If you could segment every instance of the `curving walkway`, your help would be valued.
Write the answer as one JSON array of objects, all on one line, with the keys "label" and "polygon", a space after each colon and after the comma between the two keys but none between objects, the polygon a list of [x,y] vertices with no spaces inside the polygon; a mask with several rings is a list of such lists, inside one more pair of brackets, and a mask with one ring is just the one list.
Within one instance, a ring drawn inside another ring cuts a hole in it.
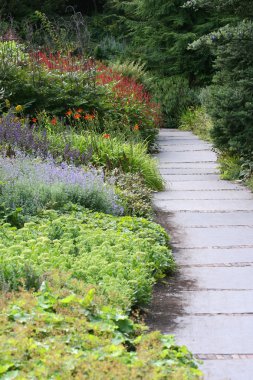
[{"label": "curving walkway", "polygon": [[178,264],[178,273],[172,280],[168,279],[156,286],[152,303],[148,316],[148,322],[152,329],[159,329],[164,332],[175,334],[177,343],[187,345],[194,354],[203,361],[202,369],[207,380],[253,380],[253,194],[242,186],[219,179],[215,154],[209,144],[200,140],[190,132],[162,129],[159,138],[161,151],[158,155],[160,170],[166,182],[166,191],[154,194],[154,206],[160,210],[159,216],[160,220],[171,231],[174,255]]}]

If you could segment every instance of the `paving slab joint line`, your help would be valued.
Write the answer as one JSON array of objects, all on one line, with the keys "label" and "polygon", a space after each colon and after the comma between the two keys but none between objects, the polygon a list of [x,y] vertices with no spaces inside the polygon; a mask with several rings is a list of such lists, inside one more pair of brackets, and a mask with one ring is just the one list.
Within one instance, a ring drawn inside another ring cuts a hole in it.
[{"label": "paving slab joint line", "polygon": [[[241,317],[248,316],[250,317],[253,316],[253,312],[237,313],[228,313],[222,312],[204,313],[192,313],[182,312],[180,315],[180,317],[190,316],[195,317],[208,317],[219,316],[234,317],[243,316]],[[178,316],[178,313],[173,313],[173,311],[171,311],[170,314],[172,316]],[[153,314],[157,315],[161,315],[164,313],[160,312],[158,312]]]},{"label": "paving slab joint line", "polygon": [[174,247],[177,249],[181,249],[179,250],[185,249],[189,250],[194,249],[230,249],[253,248],[253,245],[242,245],[224,246],[212,246],[194,247],[182,246],[176,245],[176,242],[172,240],[171,242],[175,244]]},{"label": "paving slab joint line", "polygon": [[203,264],[179,264],[178,267],[181,268],[190,268],[194,267],[201,268],[209,267],[213,268],[220,267],[249,267],[253,266],[253,262],[236,262],[234,263],[221,263]]},{"label": "paving slab joint line", "polygon": [[200,360],[236,360],[249,359],[253,360],[253,354],[249,354],[251,353],[247,354],[194,354],[194,357]]},{"label": "paving slab joint line", "polygon": [[[186,164],[193,163],[192,161],[171,161],[167,162],[163,161],[160,161],[160,164],[164,165],[165,164],[179,164],[177,163],[184,164],[182,163]],[[209,160],[205,161],[194,161],[194,164],[205,163],[213,163],[217,164],[218,163],[214,160]]]},{"label": "paving slab joint line", "polygon": [[227,224],[225,225],[188,225],[184,226],[184,228],[191,229],[204,228],[208,229],[209,228],[220,228],[224,227],[227,228],[238,227],[249,228],[253,228],[253,225],[243,225],[231,224]]},{"label": "paving slab joint line", "polygon": [[[253,211],[253,210],[247,210],[239,209],[237,210],[227,210],[229,211],[223,210],[210,210],[206,211],[200,210],[174,210],[174,214],[181,213],[185,213],[185,214],[189,213],[202,214],[218,214],[216,213],[225,214],[234,213],[238,212],[243,213],[247,213],[251,214]],[[168,211],[169,214],[172,211]]]},{"label": "paving slab joint line", "polygon": [[[197,288],[199,287],[189,288],[188,286],[187,291],[188,292],[204,292],[208,291],[217,292],[237,292],[244,292],[253,291],[253,287],[251,288],[229,288],[231,289],[225,288]],[[176,291],[179,293],[181,291],[177,289]],[[186,291],[187,290],[183,290],[182,292]],[[173,289],[173,286],[170,287]]]}]

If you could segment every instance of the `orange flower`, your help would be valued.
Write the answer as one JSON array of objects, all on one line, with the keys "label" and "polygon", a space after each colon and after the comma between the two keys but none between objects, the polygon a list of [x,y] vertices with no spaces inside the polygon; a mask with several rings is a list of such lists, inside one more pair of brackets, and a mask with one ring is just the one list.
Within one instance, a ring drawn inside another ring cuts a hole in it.
[{"label": "orange flower", "polygon": [[83,109],[82,108],[78,108],[76,112],[78,113],[82,113],[83,111]]},{"label": "orange flower", "polygon": [[136,131],[140,130],[139,129],[139,125],[137,124],[135,125],[134,126],[133,130]]},{"label": "orange flower", "polygon": [[110,134],[107,134],[107,133],[103,135],[103,138],[109,139],[110,138]]},{"label": "orange flower", "polygon": [[78,119],[77,120],[81,118],[81,115],[77,113],[75,114],[74,115],[74,119]]},{"label": "orange flower", "polygon": [[30,120],[34,123],[36,123],[37,122],[37,118],[34,117]]},{"label": "orange flower", "polygon": [[95,116],[91,114],[86,114],[84,117],[85,120],[91,120],[95,118]]},{"label": "orange flower", "polygon": [[57,123],[57,119],[54,117],[51,121],[52,126],[53,125],[56,125]]},{"label": "orange flower", "polygon": [[66,116],[70,116],[72,113],[72,111],[70,109],[66,112]]}]

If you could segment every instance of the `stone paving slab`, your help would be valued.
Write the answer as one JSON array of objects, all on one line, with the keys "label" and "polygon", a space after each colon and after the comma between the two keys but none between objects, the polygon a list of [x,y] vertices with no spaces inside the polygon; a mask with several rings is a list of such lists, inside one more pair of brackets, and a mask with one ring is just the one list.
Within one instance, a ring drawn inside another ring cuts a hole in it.
[{"label": "stone paving slab", "polygon": [[[253,213],[242,211],[234,211],[230,212],[218,212],[214,213],[200,212],[182,212],[168,215],[167,220],[172,226],[176,224],[177,225],[185,227],[191,227],[226,226],[253,226]],[[213,195],[213,192],[208,192],[207,196],[211,199]]]},{"label": "stone paving slab", "polygon": [[219,192],[221,191],[214,191],[210,192],[202,191],[176,191],[171,190],[169,191],[160,192],[154,194],[154,199],[157,200],[233,200],[244,199],[253,200],[253,194],[249,191],[244,191],[230,190]]},{"label": "stone paving slab", "polygon": [[[189,283],[187,290],[198,290],[202,289],[209,290],[236,290],[240,291],[249,290],[253,290],[253,266],[239,267],[197,267],[191,266],[193,267],[183,267],[183,280]],[[192,281],[192,284],[189,282]]]},{"label": "stone paving slab", "polygon": [[163,176],[164,180],[168,183],[174,183],[177,181],[215,181],[219,180],[219,178],[218,174],[203,174],[205,173],[201,174],[183,175],[178,174],[172,175],[163,174]]},{"label": "stone paving slab", "polygon": [[[171,140],[172,139],[186,139],[195,140],[199,140],[197,136],[194,135],[190,132],[182,132],[178,131],[175,133],[171,133],[167,131],[160,130],[159,137],[158,135],[158,140],[160,140],[163,142],[166,138]],[[201,142],[200,140],[199,143]]]},{"label": "stone paving slab", "polygon": [[223,212],[240,211],[253,211],[253,200],[237,200],[236,202],[232,200],[211,200],[213,201],[207,200],[179,200],[177,203],[173,200],[156,200],[155,203],[156,207],[160,208],[165,211],[169,212],[184,211],[212,212],[223,211]]},{"label": "stone paving slab", "polygon": [[[213,314],[248,314],[253,313],[253,290],[244,291],[240,295],[240,299],[238,303],[238,291],[208,291],[204,290],[202,291],[183,291],[174,293],[172,296],[170,292],[166,295],[169,297],[173,297],[173,302],[182,302],[184,314],[189,314],[196,315],[200,314],[204,315]],[[171,310],[171,314],[173,314],[173,310]]]},{"label": "stone paving slab", "polygon": [[206,374],[205,379],[228,380],[252,380],[253,376],[253,360],[245,359],[237,360],[239,359],[229,360],[204,360],[203,364],[200,367],[204,372]]},{"label": "stone paving slab", "polygon": [[198,162],[202,161],[207,162],[212,162],[216,161],[216,157],[215,153],[209,150],[210,151],[202,150],[204,151],[192,152],[173,152],[163,151],[156,156],[162,163],[162,161],[183,162]]},{"label": "stone paving slab", "polygon": [[194,141],[199,143],[197,144],[201,144],[205,143],[204,141],[200,141],[196,136],[190,135],[176,135],[172,136],[172,135],[161,134],[158,139],[158,141],[161,145],[162,146],[167,142],[176,141],[177,143],[186,142],[190,142]]},{"label": "stone paving slab", "polygon": [[198,162],[194,163],[188,162],[189,163],[181,162],[176,163],[170,162],[165,162],[161,163],[160,161],[159,166],[159,167],[161,170],[168,169],[181,169],[185,170],[190,169],[216,169],[218,168],[218,164],[215,162],[206,162],[208,163],[202,162]]},{"label": "stone paving slab", "polygon": [[170,142],[169,141],[167,146],[167,144],[163,144],[163,152],[179,152],[177,153],[185,152],[189,152],[210,151],[210,149],[209,145],[205,144],[200,145],[198,144],[183,144],[179,146],[177,145],[179,144],[170,144]]},{"label": "stone paving slab", "polygon": [[174,251],[174,256],[179,266],[208,266],[212,265],[219,266],[241,266],[245,264],[248,265],[248,264],[252,265],[253,257],[253,248],[238,248],[214,249],[210,248],[204,249],[186,249],[185,248]]},{"label": "stone paving slab", "polygon": [[164,136],[177,136],[184,137],[188,136],[192,138],[193,137],[197,137],[194,135],[189,131],[183,131],[176,129],[160,129],[159,137]]},{"label": "stone paving slab", "polygon": [[188,181],[182,181],[172,182],[171,180],[167,182],[165,186],[167,190],[208,190],[212,191],[234,189],[241,190],[242,188],[239,184],[235,184],[233,183],[220,180],[214,181],[190,181],[188,178]]},{"label": "stone paving slab", "polygon": [[[173,139],[169,138],[167,139],[163,139],[163,144],[162,146],[165,150],[165,147],[170,145],[171,146],[178,146],[180,142],[180,146],[190,147],[194,146],[196,147],[201,146],[206,148],[208,145],[204,143],[200,144],[198,139],[184,139],[186,140],[178,139]],[[159,139],[158,142],[159,144]]]},{"label": "stone paving slab", "polygon": [[[182,317],[177,317],[175,321],[177,328],[176,326],[175,332],[177,344],[185,344],[193,353],[197,354],[201,353],[206,354],[253,354],[253,331],[252,327],[253,321],[253,315],[228,316],[224,315],[196,316],[187,315]],[[171,333],[171,329],[165,329],[164,333]],[[221,380],[217,377],[213,378],[217,380]]]},{"label": "stone paving slab", "polygon": [[[209,174],[219,174],[219,172],[217,168],[193,168],[169,168],[165,167],[167,168],[160,168],[160,173],[163,175],[193,175],[200,174],[198,175]],[[172,176],[172,180],[173,182],[173,178]]]},{"label": "stone paving slab", "polygon": [[186,227],[182,228],[182,232],[183,236],[181,236],[180,242],[176,242],[175,246],[178,246],[186,248],[189,247],[199,248],[206,247],[217,247],[248,246],[252,246],[253,250],[253,232],[252,228],[245,226],[220,226],[219,228],[211,227],[208,228],[204,227]]}]

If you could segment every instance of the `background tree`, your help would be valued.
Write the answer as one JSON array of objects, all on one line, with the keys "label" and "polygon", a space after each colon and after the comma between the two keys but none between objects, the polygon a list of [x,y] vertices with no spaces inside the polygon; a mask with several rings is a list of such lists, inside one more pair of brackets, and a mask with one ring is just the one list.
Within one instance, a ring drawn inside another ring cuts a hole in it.
[{"label": "background tree", "polygon": [[194,43],[192,47],[196,49],[202,46],[210,46],[215,57],[214,64],[215,73],[213,77],[212,84],[203,93],[203,100],[207,110],[214,120],[213,138],[217,147],[222,150],[228,151],[233,154],[245,156],[252,160],[253,146],[253,24],[252,20],[253,16],[253,3],[248,0],[240,1],[236,0],[211,2],[208,0],[194,0],[186,4],[195,7],[202,6],[213,7],[219,12],[223,12],[224,7],[227,5],[226,12],[231,12],[232,17],[236,11],[237,20],[232,18],[229,24],[215,32],[203,37]]}]

